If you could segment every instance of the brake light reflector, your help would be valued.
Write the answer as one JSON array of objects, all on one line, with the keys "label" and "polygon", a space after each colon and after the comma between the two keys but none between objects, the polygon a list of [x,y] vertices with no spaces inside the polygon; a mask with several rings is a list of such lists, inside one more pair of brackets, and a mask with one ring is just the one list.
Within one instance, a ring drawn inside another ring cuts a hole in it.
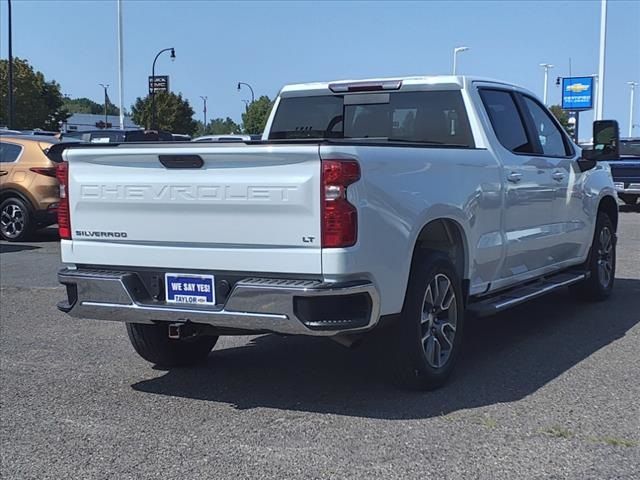
[{"label": "brake light reflector", "polygon": [[60,198],[57,211],[58,223],[58,229],[60,238],[70,240],[71,238],[70,211],[68,193],[68,163],[64,161],[57,165],[56,174],[56,178],[58,179],[60,187]]},{"label": "brake light reflector", "polygon": [[322,248],[336,248],[353,246],[357,240],[357,209],[346,199],[347,186],[360,179],[360,168],[358,162],[353,160],[322,160],[321,184],[322,242]]}]

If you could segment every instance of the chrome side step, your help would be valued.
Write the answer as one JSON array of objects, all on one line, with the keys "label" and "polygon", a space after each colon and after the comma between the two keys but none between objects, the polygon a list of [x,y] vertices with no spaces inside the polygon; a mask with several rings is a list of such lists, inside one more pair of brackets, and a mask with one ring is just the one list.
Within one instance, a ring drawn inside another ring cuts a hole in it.
[{"label": "chrome side step", "polygon": [[558,289],[566,287],[579,282],[587,278],[586,272],[565,272],[546,277],[531,283],[498,293],[488,298],[484,298],[469,304],[467,308],[468,312],[478,317],[483,317],[492,315],[530,300],[540,297]]}]

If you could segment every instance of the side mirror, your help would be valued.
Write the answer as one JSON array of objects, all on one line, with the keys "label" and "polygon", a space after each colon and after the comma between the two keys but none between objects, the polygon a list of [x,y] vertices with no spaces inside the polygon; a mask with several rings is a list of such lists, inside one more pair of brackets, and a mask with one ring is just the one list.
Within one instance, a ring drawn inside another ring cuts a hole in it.
[{"label": "side mirror", "polygon": [[613,120],[602,120],[593,122],[593,145],[592,149],[584,149],[582,152],[582,157],[577,161],[581,171],[585,171],[595,167],[596,162],[615,159],[619,158],[619,127],[617,121]]},{"label": "side mirror", "polygon": [[619,148],[620,140],[619,127],[617,121],[613,120],[603,120],[599,121],[595,121],[593,125],[593,150],[595,157],[594,159],[598,161],[615,159],[619,158]]}]

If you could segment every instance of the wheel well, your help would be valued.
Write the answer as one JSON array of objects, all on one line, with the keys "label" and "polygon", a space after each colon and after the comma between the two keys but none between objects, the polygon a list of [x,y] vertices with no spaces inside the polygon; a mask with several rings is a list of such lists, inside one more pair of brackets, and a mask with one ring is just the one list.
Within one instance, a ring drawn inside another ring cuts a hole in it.
[{"label": "wheel well", "polygon": [[35,210],[33,204],[27,196],[17,190],[11,189],[6,189],[0,192],[0,203],[7,199],[15,197],[21,199],[31,210]]},{"label": "wheel well", "polygon": [[424,226],[420,232],[417,239],[413,254],[414,259],[418,251],[423,250],[432,250],[445,253],[450,259],[455,268],[458,277],[465,283],[464,279],[465,275],[466,257],[465,242],[462,227],[455,221],[448,219],[438,219],[431,222]]},{"label": "wheel well", "polygon": [[613,224],[615,230],[617,230],[618,222],[618,206],[614,198],[610,196],[606,196],[601,199],[598,209],[599,213],[601,211],[607,214]]}]

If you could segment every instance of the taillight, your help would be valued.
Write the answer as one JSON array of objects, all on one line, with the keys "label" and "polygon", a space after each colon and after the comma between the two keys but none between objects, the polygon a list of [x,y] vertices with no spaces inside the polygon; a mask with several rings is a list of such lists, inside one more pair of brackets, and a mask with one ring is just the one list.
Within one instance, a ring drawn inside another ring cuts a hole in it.
[{"label": "taillight", "polygon": [[71,238],[70,211],[69,207],[68,188],[68,166],[67,162],[61,162],[57,167],[56,172],[56,176],[59,182],[60,190],[60,198],[57,211],[58,223],[58,229],[60,238],[70,240]]},{"label": "taillight", "polygon": [[322,248],[331,248],[348,247],[355,244],[357,240],[357,210],[347,199],[347,186],[360,179],[360,168],[357,161],[349,160],[322,160],[321,200],[322,204]]},{"label": "taillight", "polygon": [[29,170],[35,173],[51,177],[56,177],[57,173],[57,168],[55,167],[33,167],[29,169]]}]

